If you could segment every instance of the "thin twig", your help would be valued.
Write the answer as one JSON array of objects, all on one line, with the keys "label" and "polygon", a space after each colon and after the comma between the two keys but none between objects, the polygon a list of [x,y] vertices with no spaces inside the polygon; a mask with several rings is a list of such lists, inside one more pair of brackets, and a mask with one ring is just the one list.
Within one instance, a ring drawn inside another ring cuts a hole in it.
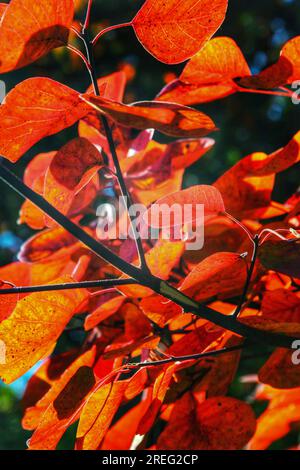
[{"label": "thin twig", "polygon": [[[131,214],[130,210],[133,204],[131,197],[126,185],[119,162],[119,161],[112,133],[109,123],[105,115],[101,115],[101,119],[109,146],[116,172],[116,174],[120,187],[124,203],[127,209],[128,214],[133,232],[138,254],[140,259],[141,267],[145,273],[150,274],[150,271],[147,264],[142,242],[140,235],[136,232],[134,224],[135,219]],[[89,39],[87,33],[83,32],[83,39],[85,46],[90,67],[89,71],[95,95],[100,97],[100,92],[97,80],[95,65],[95,60],[93,46]]]},{"label": "thin twig", "polygon": [[235,311],[232,315],[232,317],[237,318],[241,311],[245,302],[250,284],[254,270],[255,264],[257,258],[259,245],[259,236],[255,235],[253,239],[254,247],[251,260],[250,266],[248,272],[246,281],[242,295],[240,304],[237,307]]},{"label": "thin twig", "polygon": [[88,28],[90,23],[91,11],[92,8],[93,0],[88,0],[88,2],[86,14],[84,23],[82,28],[83,34]]},{"label": "thin twig", "polygon": [[[18,286],[13,287],[4,289],[0,289],[0,295],[31,293],[39,292],[58,291],[66,290],[95,288],[100,287],[105,288],[115,286],[129,285],[133,284],[137,284],[137,281],[133,279],[103,279],[105,280],[89,281],[85,281],[73,283],[58,284],[27,286],[18,287]],[[7,283],[7,280],[2,282]]]},{"label": "thin twig", "polygon": [[121,24],[115,25],[113,25],[104,29],[103,29],[96,35],[92,41],[92,44],[95,45],[97,45],[96,44],[100,38],[101,37],[105,34],[111,31],[113,31],[122,28],[129,27],[133,24],[130,22]]},{"label": "thin twig", "polygon": [[193,360],[197,360],[202,359],[208,357],[215,357],[227,353],[243,349],[246,345],[238,345],[234,346],[217,350],[194,354],[193,355],[177,356],[171,356],[166,359],[151,362],[147,362],[133,363],[126,364],[126,367],[135,368],[142,368],[158,366],[164,365],[176,362],[181,362]]},{"label": "thin twig", "polygon": [[67,47],[69,50],[73,52],[81,58],[84,62],[88,70],[90,70],[91,66],[90,66],[89,62],[83,53],[75,47],[69,44],[68,43]]}]

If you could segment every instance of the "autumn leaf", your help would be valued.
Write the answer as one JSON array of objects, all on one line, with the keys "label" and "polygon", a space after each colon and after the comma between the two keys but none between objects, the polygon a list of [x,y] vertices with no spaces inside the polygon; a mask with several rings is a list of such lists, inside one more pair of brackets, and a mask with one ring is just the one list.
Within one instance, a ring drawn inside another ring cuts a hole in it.
[{"label": "autumn leaf", "polygon": [[171,383],[172,379],[174,373],[176,368],[176,364],[172,364],[164,368],[164,369],[158,376],[155,380],[151,395],[151,401],[143,417],[138,426],[137,434],[143,435],[150,431],[155,421],[163,403]]},{"label": "autumn leaf", "polygon": [[300,44],[300,36],[297,36],[288,41],[283,47],[280,53],[280,57],[276,63],[266,68],[258,74],[251,77],[246,77],[239,80],[239,85],[243,87],[255,89],[270,89],[279,87],[283,85],[290,84],[300,79],[300,62],[299,58]]},{"label": "autumn leaf", "polygon": [[[196,221],[200,214],[198,222],[203,224],[202,213],[198,213],[197,208],[200,204],[203,206],[203,217],[217,216],[220,213],[225,212],[225,207],[220,192],[212,186],[204,185],[198,185],[169,195],[160,199],[152,206],[148,210],[143,216],[144,219],[147,224],[155,228],[160,228],[186,224]],[[176,214],[173,210],[177,205],[180,207],[185,208],[189,205],[191,210],[189,212],[185,211],[184,214],[184,218],[176,219]]]},{"label": "autumn leaf", "polygon": [[132,408],[113,425],[108,431],[101,446],[101,450],[129,450],[131,446],[132,442],[134,438],[137,433],[137,429],[140,422],[146,410],[149,405],[149,398],[142,401],[138,404]]},{"label": "autumn leaf", "polygon": [[235,171],[239,172],[240,176],[259,176],[261,177],[279,173],[287,169],[298,162],[300,159],[300,132],[297,132],[284,148],[279,149],[272,153],[268,154],[257,152],[249,155],[238,162],[235,166]]},{"label": "autumn leaf", "polygon": [[[164,240],[162,239],[157,242],[155,246],[146,253],[145,257],[147,265],[153,275],[158,277],[163,280],[168,279],[172,270],[178,263],[185,249],[185,243],[181,241]],[[118,290],[128,297],[137,298],[143,298],[151,295],[153,292],[150,288],[142,286],[129,286],[118,287]]]},{"label": "autumn leaf", "polygon": [[[37,292],[25,297],[19,301],[16,307],[10,316],[0,324],[0,339],[6,344],[6,363],[0,366],[0,377],[5,383],[10,383],[22,375],[41,359],[47,355],[53,348],[57,339],[71,318],[83,303],[87,296],[85,290],[57,292]],[[72,282],[70,278],[57,279],[57,283]]]},{"label": "autumn leaf", "polygon": [[289,350],[278,348],[271,355],[259,371],[258,376],[260,382],[267,384],[275,388],[280,389],[290,389],[300,387],[300,369],[299,364],[293,364],[292,357],[292,352]]},{"label": "autumn leaf", "polygon": [[9,92],[0,108],[0,153],[6,158],[13,162],[15,162],[30,148],[38,141],[47,136],[55,134],[66,128],[71,126],[86,114],[88,110],[85,104],[81,101],[77,92],[66,86],[48,78],[30,78],[22,82]]},{"label": "autumn leaf", "polygon": [[45,176],[44,189],[44,198],[64,214],[67,214],[75,197],[84,189],[96,174],[103,164],[103,160],[101,154],[97,148],[86,139],[82,138],[75,138],[62,147],[57,153],[51,162]]},{"label": "autumn leaf", "polygon": [[[3,293],[0,297],[0,323],[7,318],[8,318],[15,308],[19,299],[19,298],[18,294],[8,295],[3,295]],[[9,289],[16,286],[13,285],[15,284],[5,282],[5,281],[0,280],[0,294],[1,294],[1,289]]]},{"label": "autumn leaf", "polygon": [[8,72],[25,66],[35,61],[46,54],[51,50],[57,47],[65,45],[68,41],[69,31],[72,23],[74,12],[74,4],[73,0],[40,0],[36,3],[29,0],[11,0],[2,19],[0,26],[0,73]]},{"label": "autumn leaf", "polygon": [[139,40],[146,49],[155,57],[159,60],[165,63],[172,64],[183,62],[198,52],[210,38],[220,27],[224,20],[228,4],[227,0],[216,0],[212,1],[204,0],[185,0],[179,3],[174,0],[164,1],[145,0],[146,1],[133,20],[132,25]]},{"label": "autumn leaf", "polygon": [[185,67],[178,80],[172,83],[160,92],[157,99],[167,101],[172,101],[183,104],[197,104],[222,98],[238,91],[238,87],[234,80],[236,78],[251,75],[251,72],[240,49],[234,40],[228,37],[219,37],[211,40],[194,56],[190,60]]},{"label": "autumn leaf", "polygon": [[300,295],[296,292],[290,291],[286,289],[277,289],[272,291],[266,292],[263,297],[261,307],[264,318],[267,318],[280,321],[284,321],[296,323],[300,323]]},{"label": "autumn leaf", "polygon": [[233,398],[227,397],[217,397],[208,399],[199,404],[192,393],[188,392],[175,404],[169,421],[166,427],[159,437],[158,442],[158,449],[169,450],[238,450],[243,448],[255,432],[256,424],[255,416],[250,406],[243,402]]},{"label": "autumn leaf", "polygon": [[194,109],[172,103],[148,101],[139,102],[128,105],[85,94],[81,96],[82,100],[100,112],[104,113],[111,117],[118,124],[127,127],[131,127],[142,130],[144,129],[153,128],[167,135],[178,137],[189,137],[191,138],[202,137],[212,132],[217,130],[212,120],[206,115]]},{"label": "autumn leaf", "polygon": [[60,227],[51,229],[40,232],[27,240],[22,246],[18,254],[18,259],[23,262],[30,262],[28,263],[40,262],[49,258],[56,259],[71,253],[73,247],[77,248],[76,242],[76,238],[64,229]]},{"label": "autumn leaf", "polygon": [[[29,450],[55,450],[59,441],[69,426],[75,422],[82,407],[85,399],[92,390],[95,383],[95,379],[91,365],[94,360],[94,351],[89,351],[84,354],[71,365],[70,370],[67,369],[65,373],[44,398],[46,409],[42,415],[37,427],[29,442]],[[47,407],[47,401],[50,397],[51,402]]]},{"label": "autumn leaf", "polygon": [[264,399],[270,401],[267,408],[259,417],[257,421],[257,428],[255,433],[248,446],[249,450],[262,450],[266,449],[274,442],[280,439],[289,433],[294,423],[297,423],[300,419],[299,389],[290,389],[280,390],[265,386],[258,395],[257,399]]},{"label": "autumn leaf", "polygon": [[85,322],[85,330],[89,330],[93,328],[97,325],[117,312],[123,304],[125,300],[126,300],[124,296],[119,295],[105,302],[98,307],[86,317]]},{"label": "autumn leaf", "polygon": [[277,271],[292,277],[300,278],[300,241],[291,239],[286,241],[282,240],[275,240],[273,239],[265,241],[260,247],[259,252],[259,259],[265,268]]},{"label": "autumn leaf", "polygon": [[112,420],[120,405],[123,399],[125,391],[128,385],[127,381],[117,381],[102,386],[91,394],[82,411],[78,427],[77,434],[76,448],[79,450],[96,450],[101,443],[110,425]]},{"label": "autumn leaf", "polygon": [[215,298],[228,298],[240,293],[246,281],[246,276],[247,272],[245,260],[238,254],[226,252],[218,252],[208,257],[199,263],[188,275],[180,286],[180,290],[189,296],[191,296],[196,300],[203,302],[203,301]]},{"label": "autumn leaf", "polygon": [[[45,361],[34,376],[29,380],[23,401],[25,408],[25,412],[22,421],[23,428],[29,430],[39,429],[36,435],[34,436],[32,445],[37,438],[37,441],[42,434],[39,424],[45,417],[48,412],[48,407],[52,408],[56,399],[79,371],[86,367],[92,367],[94,363],[96,350],[94,348],[80,355],[74,355],[74,352],[55,356],[51,359]],[[42,393],[35,402],[32,399],[32,393],[40,386]],[[59,407],[57,407],[57,419],[59,422]],[[64,405],[70,405],[70,400],[69,403],[65,402]],[[56,403],[60,403],[59,398]]]}]

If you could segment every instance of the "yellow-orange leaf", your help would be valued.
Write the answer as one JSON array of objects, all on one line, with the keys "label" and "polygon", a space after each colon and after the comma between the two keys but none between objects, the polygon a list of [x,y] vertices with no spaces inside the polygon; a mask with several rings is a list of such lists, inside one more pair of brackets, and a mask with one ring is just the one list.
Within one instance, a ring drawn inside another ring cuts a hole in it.
[{"label": "yellow-orange leaf", "polygon": [[[71,318],[87,297],[86,291],[82,290],[74,290],[76,291],[48,292],[40,292],[34,293],[20,300],[10,317],[0,324],[0,340],[3,341],[6,347],[6,363],[0,365],[0,378],[8,384],[21,376],[48,353],[52,349],[61,333]],[[71,278],[65,278],[57,279],[57,283],[72,282]]]}]

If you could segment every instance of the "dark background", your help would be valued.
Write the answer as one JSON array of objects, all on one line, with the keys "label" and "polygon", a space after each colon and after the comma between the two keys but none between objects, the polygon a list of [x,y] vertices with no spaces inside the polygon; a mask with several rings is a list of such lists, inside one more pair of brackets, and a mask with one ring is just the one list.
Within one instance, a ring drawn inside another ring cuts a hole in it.
[{"label": "dark background", "polygon": [[[215,134],[216,143],[215,148],[188,171],[185,178],[185,184],[211,183],[228,168],[242,157],[254,151],[271,152],[286,144],[299,128],[300,106],[293,105],[288,98],[246,94],[239,94],[199,107],[214,119],[220,131]],[[217,34],[229,36],[236,40],[246,57],[253,73],[277,60],[280,47],[290,38],[300,33],[300,0],[229,0],[229,8],[225,22]],[[127,88],[125,101],[129,102],[153,98],[165,83],[166,74],[173,73],[178,74],[184,66],[167,66],[158,62],[142,48],[131,29],[127,28],[107,34],[97,46],[97,72],[99,77],[113,72],[125,66],[135,75]],[[75,56],[64,47],[55,51],[32,66],[2,76],[8,91],[19,82],[31,76],[47,76],[62,82],[82,92],[90,85],[88,75]],[[31,234],[28,228],[17,225],[18,212],[22,199],[7,187],[0,183],[1,198],[0,215],[0,265],[5,264],[13,259],[20,243]],[[27,435],[20,428],[20,406],[19,399],[26,379],[10,387],[0,389],[0,449],[17,449],[24,448]],[[93,17],[93,27],[95,32],[107,25],[125,22],[133,18],[143,0],[94,0]],[[16,167],[16,172],[21,175],[24,167],[31,157],[38,153],[57,149],[77,132],[75,127],[42,141],[23,157]],[[299,165],[281,174],[278,178],[274,199],[282,202],[297,189],[299,182]],[[77,18],[83,18],[86,1],[82,1],[83,9]],[[243,393],[236,385],[236,394]]]}]

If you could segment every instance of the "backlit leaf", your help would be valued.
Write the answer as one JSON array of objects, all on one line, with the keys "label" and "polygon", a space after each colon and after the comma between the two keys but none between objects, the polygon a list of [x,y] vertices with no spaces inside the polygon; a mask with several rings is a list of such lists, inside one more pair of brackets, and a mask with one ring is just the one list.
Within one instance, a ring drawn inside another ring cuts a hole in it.
[{"label": "backlit leaf", "polygon": [[22,82],[9,92],[4,102],[0,107],[0,153],[6,158],[15,163],[27,150],[44,137],[55,134],[72,125],[76,122],[88,112],[86,105],[81,101],[77,92],[66,86],[48,78],[30,78]]},{"label": "backlit leaf", "polygon": [[106,114],[119,124],[126,127],[130,127],[143,130],[149,128],[153,128],[165,134],[176,137],[202,137],[213,131],[217,130],[212,120],[206,115],[194,109],[171,103],[148,101],[133,103],[132,105],[128,105],[85,94],[80,97],[97,110]]},{"label": "backlit leaf", "polygon": [[227,8],[228,0],[184,0],[178,3],[176,0],[146,0],[144,4],[132,22],[135,32],[139,40],[146,49],[160,61],[170,64],[179,63],[184,61],[197,53],[223,23]]},{"label": "backlit leaf", "polygon": [[65,45],[68,41],[69,29],[72,23],[74,12],[74,4],[73,0],[40,0],[36,3],[29,0],[11,0],[6,10],[0,26],[0,73],[7,72],[22,67],[35,61],[46,54],[54,48]]}]

